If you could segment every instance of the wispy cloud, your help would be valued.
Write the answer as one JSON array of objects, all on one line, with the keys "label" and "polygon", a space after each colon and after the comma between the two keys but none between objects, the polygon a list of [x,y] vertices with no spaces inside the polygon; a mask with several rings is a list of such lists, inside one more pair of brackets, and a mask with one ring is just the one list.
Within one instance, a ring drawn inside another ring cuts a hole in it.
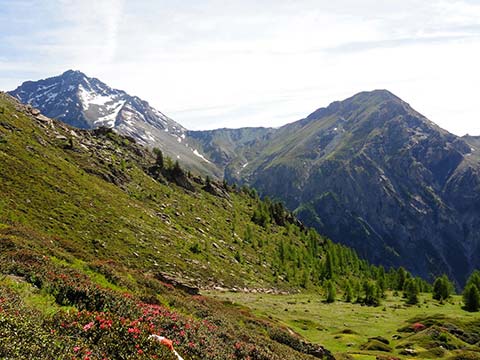
[{"label": "wispy cloud", "polygon": [[[480,3],[476,0],[396,0],[381,2],[377,0],[262,0],[209,0],[199,1],[139,0],[132,2],[121,0],[14,0],[0,0],[0,88],[9,88],[24,80],[54,75],[70,68],[79,69],[112,85],[140,96],[188,127],[197,128],[217,126],[274,125],[292,120],[334,100],[346,97],[357,91],[379,88],[389,88],[446,128],[457,133],[480,133],[480,125],[470,119],[478,119],[471,93],[478,93],[476,86],[480,81],[477,62],[480,57]],[[451,109],[463,109],[456,113]]]}]

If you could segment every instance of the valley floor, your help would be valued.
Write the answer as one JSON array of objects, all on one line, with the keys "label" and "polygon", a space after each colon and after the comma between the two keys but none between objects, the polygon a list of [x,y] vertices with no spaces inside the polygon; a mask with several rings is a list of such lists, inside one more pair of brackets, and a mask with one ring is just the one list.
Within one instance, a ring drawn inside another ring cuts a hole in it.
[{"label": "valley floor", "polygon": [[[403,359],[416,358],[431,359],[442,358],[475,359],[480,358],[479,349],[451,336],[447,330],[442,337],[442,329],[447,329],[451,326],[460,327],[465,332],[479,330],[468,326],[479,323],[480,317],[478,313],[470,313],[461,309],[461,296],[453,296],[448,303],[442,304],[432,299],[430,294],[422,294],[419,305],[407,306],[401,297],[388,293],[387,297],[379,307],[371,307],[339,301],[329,304],[325,303],[323,297],[317,294],[280,295],[224,292],[208,292],[208,295],[218,299],[251,308],[255,314],[275,320],[312,342],[322,344],[339,359]],[[368,341],[374,337],[382,337],[390,343],[385,347],[379,346],[375,347],[376,341]],[[413,324],[423,322],[426,327],[424,331],[415,332],[411,330]],[[405,354],[405,349],[413,350],[411,355]],[[465,355],[466,349],[473,350]],[[382,347],[383,351],[376,350]],[[440,330],[436,333],[437,326]]]}]

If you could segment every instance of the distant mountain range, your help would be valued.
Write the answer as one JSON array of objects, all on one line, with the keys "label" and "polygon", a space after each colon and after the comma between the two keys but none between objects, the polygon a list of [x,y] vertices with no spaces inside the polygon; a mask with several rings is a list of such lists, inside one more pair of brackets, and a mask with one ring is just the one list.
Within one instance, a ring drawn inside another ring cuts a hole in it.
[{"label": "distant mountain range", "polygon": [[159,111],[150,106],[149,103],[135,96],[131,96],[124,91],[111,88],[96,78],[91,78],[79,71],[69,70],[58,76],[38,81],[28,81],[9,93],[24,103],[30,104],[41,111],[44,115],[61,120],[68,124],[79,128],[90,129],[102,126],[113,128],[119,133],[133,137],[138,143],[159,148],[173,159],[177,159],[191,169],[221,177],[218,167],[205,158],[196,148],[190,146],[186,138],[187,132],[185,128]]},{"label": "distant mountain range", "polygon": [[442,129],[411,108],[408,104],[386,90],[364,92],[317,110],[303,119],[276,129],[268,128],[221,129],[209,131],[188,131],[162,114],[150,108],[147,103],[118,90],[113,90],[97,80],[88,78],[77,72],[68,72],[58,77],[33,83],[27,82],[11,93],[24,102],[30,103],[50,117],[56,117],[76,126],[87,127],[106,125],[135,138],[141,143],[159,146],[174,158],[178,155],[185,164],[215,176],[224,176],[228,181],[249,185],[257,189],[261,195],[283,200],[289,209],[294,210],[302,221],[337,241],[352,246],[363,256],[375,263],[390,266],[402,265],[425,278],[446,273],[460,285],[473,268],[480,267],[480,137],[458,137]]}]

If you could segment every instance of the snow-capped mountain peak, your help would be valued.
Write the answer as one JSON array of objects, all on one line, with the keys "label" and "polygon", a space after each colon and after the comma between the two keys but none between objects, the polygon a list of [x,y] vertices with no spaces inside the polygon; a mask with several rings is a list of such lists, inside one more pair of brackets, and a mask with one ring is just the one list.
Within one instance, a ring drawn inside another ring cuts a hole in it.
[{"label": "snow-capped mountain peak", "polygon": [[[140,144],[159,148],[174,159],[179,159],[190,168],[198,168],[200,163],[200,168],[213,166],[209,160],[189,145],[189,140],[185,128],[156,109],[150,106],[148,102],[128,94],[124,90],[113,89],[98,79],[89,77],[80,71],[68,70],[61,75],[37,81],[28,81],[9,93],[24,103],[30,104],[41,111],[46,116],[58,119],[73,126],[86,129],[96,128],[102,126],[109,127],[120,133],[131,136]],[[216,173],[217,169],[210,169],[210,173]]]}]

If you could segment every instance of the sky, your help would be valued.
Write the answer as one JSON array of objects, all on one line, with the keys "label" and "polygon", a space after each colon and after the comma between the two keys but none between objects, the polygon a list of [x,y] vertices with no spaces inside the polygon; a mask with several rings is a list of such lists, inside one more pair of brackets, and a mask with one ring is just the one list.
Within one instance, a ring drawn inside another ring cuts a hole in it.
[{"label": "sky", "polygon": [[275,127],[303,118],[316,109],[366,90],[388,89],[431,120],[457,135],[480,135],[480,0],[180,0],[42,0],[0,0],[0,90],[12,90],[24,81],[55,76],[69,69],[79,70],[112,86],[138,96],[189,129],[210,129],[222,127],[267,126]]}]

